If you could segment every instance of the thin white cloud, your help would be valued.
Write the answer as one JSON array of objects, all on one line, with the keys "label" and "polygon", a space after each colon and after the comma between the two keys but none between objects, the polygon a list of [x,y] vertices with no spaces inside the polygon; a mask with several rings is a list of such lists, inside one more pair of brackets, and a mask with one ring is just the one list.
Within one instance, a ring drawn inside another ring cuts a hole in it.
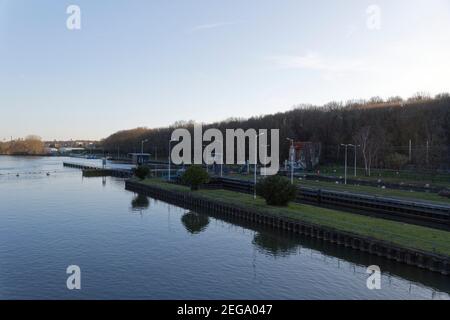
[{"label": "thin white cloud", "polygon": [[313,52],[310,52],[305,55],[300,55],[296,56],[290,55],[274,56],[269,58],[270,61],[280,68],[285,69],[303,69],[330,72],[358,72],[369,71],[370,67],[362,60],[348,59],[337,59],[325,58],[318,54]]},{"label": "thin white cloud", "polygon": [[191,29],[187,30],[192,33],[195,32],[206,30],[214,29],[223,27],[236,24],[238,22],[220,22],[216,23],[204,24],[193,27]]},{"label": "thin white cloud", "polygon": [[445,33],[443,29],[436,29],[432,35],[428,32],[417,32],[408,38],[390,42],[366,52],[342,57],[329,52],[318,53],[312,52],[302,55],[280,55],[267,58],[272,67],[283,70],[299,70],[299,78],[308,76],[303,71],[311,71],[316,73],[324,80],[328,81],[330,88],[335,88],[337,93],[342,92],[348,92],[347,96],[366,96],[377,95],[387,97],[393,95],[410,96],[416,92],[423,91],[433,94],[449,91],[450,75],[450,64],[448,60],[450,53],[450,34]]}]

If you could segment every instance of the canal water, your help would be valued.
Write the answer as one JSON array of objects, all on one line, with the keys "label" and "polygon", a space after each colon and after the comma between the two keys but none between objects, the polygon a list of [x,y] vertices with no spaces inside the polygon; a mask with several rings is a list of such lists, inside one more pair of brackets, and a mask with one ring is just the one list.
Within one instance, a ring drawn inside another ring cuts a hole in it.
[{"label": "canal water", "polygon": [[[114,178],[83,178],[80,171],[62,167],[63,158],[33,158],[0,156],[0,299],[450,299],[450,278],[348,249],[322,243],[240,221],[231,221],[207,212],[194,212],[125,191],[123,180]],[[369,265],[378,265],[382,270],[381,290],[368,290],[366,283],[369,276],[365,271]],[[81,290],[68,291],[66,268],[75,264],[81,268]]]}]

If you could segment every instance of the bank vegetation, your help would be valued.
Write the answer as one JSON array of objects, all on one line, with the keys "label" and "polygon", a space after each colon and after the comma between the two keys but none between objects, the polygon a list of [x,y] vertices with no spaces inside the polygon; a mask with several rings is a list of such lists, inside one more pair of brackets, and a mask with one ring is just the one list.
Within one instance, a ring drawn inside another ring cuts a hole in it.
[{"label": "bank vegetation", "polygon": [[44,144],[41,138],[35,135],[31,135],[23,139],[19,139],[11,141],[5,142],[0,142],[0,154],[7,155],[40,155],[44,154]]},{"label": "bank vegetation", "polygon": [[[350,101],[346,103],[332,102],[323,106],[299,105],[289,111],[246,119],[235,118],[215,123],[205,124],[203,129],[218,128],[224,133],[226,129],[280,129],[280,159],[281,163],[288,158],[289,144],[287,137],[300,141],[320,142],[322,146],[321,164],[330,164],[343,163],[344,151],[340,144],[345,143],[354,143],[360,145],[357,155],[360,166],[365,168],[366,174],[370,175],[372,169],[388,169],[399,170],[404,169],[421,170],[450,169],[450,94],[442,94],[432,97],[425,94],[418,94],[406,100],[399,97],[393,97],[386,100],[376,97],[366,101]],[[169,138],[174,128],[188,128],[192,133],[194,122],[178,122],[167,128],[139,128],[117,132],[103,140],[102,144],[106,151],[115,154],[119,148],[121,152],[140,152],[141,140],[149,140],[145,145],[145,151],[153,154],[157,153],[161,159],[167,159]]]}]

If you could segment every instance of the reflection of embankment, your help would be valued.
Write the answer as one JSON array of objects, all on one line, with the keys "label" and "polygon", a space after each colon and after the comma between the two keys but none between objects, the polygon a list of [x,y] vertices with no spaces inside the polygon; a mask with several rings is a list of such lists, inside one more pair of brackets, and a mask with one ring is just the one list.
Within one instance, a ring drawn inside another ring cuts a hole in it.
[{"label": "reflection of embankment", "polygon": [[191,212],[186,213],[182,216],[181,221],[183,225],[189,233],[194,234],[198,234],[206,230],[206,229],[209,224],[209,218],[207,215],[194,212],[190,211]]},{"label": "reflection of embankment", "polygon": [[290,237],[281,237],[275,234],[268,232],[257,232],[254,236],[253,243],[262,253],[270,255],[276,257],[286,257],[293,254],[297,253],[297,250],[300,244],[294,239]]},{"label": "reflection of embankment", "polygon": [[242,219],[231,217],[218,213],[196,208],[196,212],[204,214],[215,218],[256,232],[253,242],[257,249],[266,254],[282,258],[294,254],[301,254],[301,248],[313,250],[319,253],[336,259],[336,268],[339,268],[339,260],[365,267],[372,265],[379,265],[384,275],[390,274],[394,276],[400,277],[415,284],[428,286],[444,292],[450,293],[450,285],[447,276],[421,269],[416,267],[398,263],[388,259],[350,248],[347,248],[321,240],[276,229]]},{"label": "reflection of embankment", "polygon": [[428,286],[437,290],[449,293],[450,291],[449,277],[437,273],[421,269],[416,267],[398,263],[388,259],[350,248],[347,248],[317,239],[300,235],[293,234],[289,232],[253,223],[246,221],[214,213],[209,215],[216,218],[256,232],[253,242],[259,250],[277,257],[286,257],[293,254],[301,254],[301,248],[317,251],[322,254],[336,259],[336,268],[339,268],[339,260],[365,267],[372,265],[379,265],[383,274],[389,274],[399,277],[417,284]]}]

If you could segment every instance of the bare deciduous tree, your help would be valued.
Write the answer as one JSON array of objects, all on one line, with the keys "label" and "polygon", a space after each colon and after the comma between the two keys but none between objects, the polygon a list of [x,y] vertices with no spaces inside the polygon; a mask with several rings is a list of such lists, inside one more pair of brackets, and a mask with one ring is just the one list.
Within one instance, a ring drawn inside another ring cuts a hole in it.
[{"label": "bare deciduous tree", "polygon": [[354,137],[356,144],[360,145],[360,149],[362,153],[364,162],[365,169],[365,173],[367,176],[371,176],[371,170],[373,163],[377,158],[379,150],[382,144],[383,139],[383,135],[381,130],[375,130],[370,126],[365,126],[358,130]]}]

